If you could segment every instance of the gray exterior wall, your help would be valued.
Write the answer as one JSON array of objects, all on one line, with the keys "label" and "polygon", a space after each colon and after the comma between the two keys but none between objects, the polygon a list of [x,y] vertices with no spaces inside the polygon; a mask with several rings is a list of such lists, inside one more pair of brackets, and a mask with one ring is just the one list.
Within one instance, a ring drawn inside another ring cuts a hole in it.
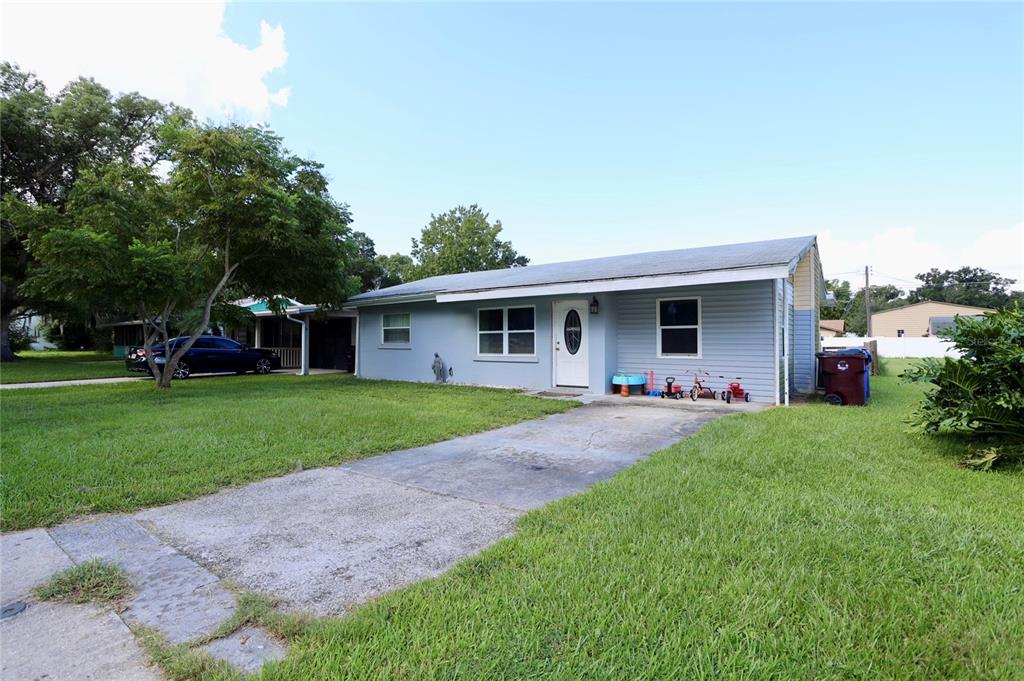
[{"label": "gray exterior wall", "polygon": [[[666,376],[674,376],[684,387],[692,384],[693,371],[701,369],[711,373],[710,384],[718,392],[727,381],[718,376],[741,377],[744,388],[750,390],[755,401],[774,401],[772,295],[772,281],[755,281],[636,292],[618,294],[618,357],[616,369],[638,373],[654,370],[657,384],[662,385]],[[657,357],[657,299],[675,297],[699,297],[701,301],[701,358]]]},{"label": "gray exterior wall", "polygon": [[[774,328],[773,282],[768,280],[616,293],[598,294],[599,314],[587,316],[590,392],[611,392],[610,377],[619,370],[640,374],[653,370],[659,385],[671,374],[683,385],[689,385],[696,368],[712,373],[711,384],[718,391],[728,382],[718,376],[739,377],[756,401],[774,402],[775,372],[780,366],[774,355]],[[549,389],[553,385],[551,304],[562,297],[537,298],[442,304],[429,302],[361,307],[359,311],[359,374],[364,377],[432,382],[433,352],[438,352],[453,371],[450,381],[460,383]],[[477,311],[482,307],[535,306],[536,357],[494,359],[477,357]],[[701,358],[657,357],[657,298],[701,297]],[[411,343],[401,349],[384,346],[381,341],[381,313],[402,312],[411,313]]]}]

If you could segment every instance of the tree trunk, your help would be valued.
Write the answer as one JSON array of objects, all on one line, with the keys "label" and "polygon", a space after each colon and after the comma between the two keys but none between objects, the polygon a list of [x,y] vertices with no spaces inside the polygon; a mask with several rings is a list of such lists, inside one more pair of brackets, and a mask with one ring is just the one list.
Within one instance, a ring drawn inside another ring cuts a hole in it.
[{"label": "tree trunk", "polygon": [[19,359],[13,352],[10,345],[10,326],[13,316],[9,313],[5,313],[0,316],[0,362],[12,362]]},{"label": "tree trunk", "polygon": [[170,388],[173,377],[173,371],[167,371],[167,365],[165,365],[165,370],[157,373],[155,377],[155,380],[157,388]]}]

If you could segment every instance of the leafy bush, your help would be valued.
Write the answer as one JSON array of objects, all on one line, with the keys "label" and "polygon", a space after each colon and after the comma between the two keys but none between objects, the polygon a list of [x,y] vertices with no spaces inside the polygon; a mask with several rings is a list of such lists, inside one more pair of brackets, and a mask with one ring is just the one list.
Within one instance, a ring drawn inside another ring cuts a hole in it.
[{"label": "leafy bush", "polygon": [[[926,359],[910,367],[902,376],[909,381],[931,383],[936,387],[929,391],[914,416],[915,423],[927,431],[969,433],[977,437],[1012,443],[1024,442],[1024,312],[1016,304],[977,319],[958,317],[954,325],[945,334],[962,354],[961,358]],[[1006,451],[1018,451],[1012,445]]]},{"label": "leafy bush", "polygon": [[11,324],[8,333],[8,337],[11,350],[16,353],[29,349],[32,339],[25,327],[19,324]]},{"label": "leafy bush", "polygon": [[62,324],[54,321],[44,328],[43,333],[47,340],[57,345],[60,350],[72,351],[83,350],[110,350],[110,335],[109,330],[94,330],[86,323],[79,321],[69,321]]}]

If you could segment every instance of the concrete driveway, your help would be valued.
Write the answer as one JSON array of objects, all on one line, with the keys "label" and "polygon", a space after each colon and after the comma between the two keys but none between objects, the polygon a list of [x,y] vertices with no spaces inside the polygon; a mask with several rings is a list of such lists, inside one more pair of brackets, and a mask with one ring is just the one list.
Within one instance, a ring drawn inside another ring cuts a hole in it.
[{"label": "concrete driveway", "polygon": [[[344,613],[371,598],[444,571],[459,560],[514,532],[516,518],[529,510],[584,489],[658,450],[685,438],[711,420],[735,410],[723,406],[634,400],[590,404],[566,413],[424,447],[391,453],[338,467],[301,472],[130,515],[108,515],[56,526],[0,535],[0,598],[4,605],[27,602],[21,613],[0,620],[0,676],[14,678],[159,679],[128,627],[143,625],[157,630],[171,643],[187,643],[213,634],[238,609],[234,587],[276,595],[289,607],[322,615]],[[62,568],[94,558],[116,562],[126,570],[135,587],[135,595],[118,614],[102,607],[39,603],[32,598],[31,589]],[[284,646],[259,628],[248,627],[203,645],[205,651],[247,673],[285,654]]]},{"label": "concrete driveway", "polygon": [[512,533],[517,517],[527,510],[580,491],[656,451],[681,440],[730,409],[645,406],[639,401],[622,404],[595,403],[566,413],[432,445],[379,456],[335,468],[311,470],[224,491],[204,498],[140,512],[133,517],[146,529],[212,571],[247,589],[275,594],[290,606],[323,614],[340,614],[371,598],[423,578],[440,574],[455,562]]}]

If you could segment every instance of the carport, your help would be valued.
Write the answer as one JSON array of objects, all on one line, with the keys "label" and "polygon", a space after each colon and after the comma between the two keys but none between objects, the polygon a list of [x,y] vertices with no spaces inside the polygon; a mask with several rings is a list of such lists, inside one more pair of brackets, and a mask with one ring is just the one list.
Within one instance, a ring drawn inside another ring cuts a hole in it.
[{"label": "carport", "polygon": [[242,306],[248,308],[255,318],[252,328],[252,337],[248,338],[248,329],[238,333],[238,340],[276,351],[282,357],[282,368],[297,368],[300,375],[308,375],[310,368],[331,369],[349,371],[354,371],[355,343],[355,311],[332,311],[322,314],[315,305],[305,305],[289,298],[284,309],[278,312],[271,310],[268,301],[243,302]]}]

